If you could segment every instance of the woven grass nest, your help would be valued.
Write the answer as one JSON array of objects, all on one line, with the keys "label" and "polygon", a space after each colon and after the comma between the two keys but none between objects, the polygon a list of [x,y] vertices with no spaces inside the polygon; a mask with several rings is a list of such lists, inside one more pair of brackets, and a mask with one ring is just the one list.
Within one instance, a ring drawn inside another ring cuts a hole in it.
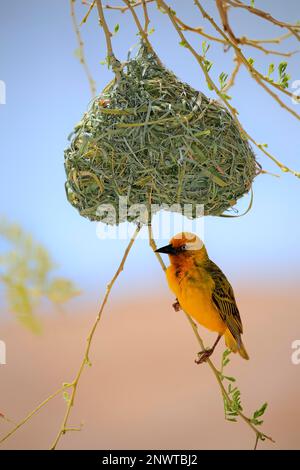
[{"label": "woven grass nest", "polygon": [[68,201],[84,216],[92,220],[102,220],[97,211],[99,204],[111,204],[118,212],[119,196],[127,196],[129,204],[147,204],[151,192],[151,203],[159,205],[188,204],[204,204],[204,215],[220,215],[233,206],[239,198],[249,191],[259,168],[249,143],[242,138],[240,131],[229,112],[221,106],[179,79],[160,64],[155,54],[149,52],[142,44],[136,57],[130,60],[122,71],[120,80],[112,82],[94,101],[72,133],[69,147],[65,151],[65,167],[67,176],[66,189]]}]

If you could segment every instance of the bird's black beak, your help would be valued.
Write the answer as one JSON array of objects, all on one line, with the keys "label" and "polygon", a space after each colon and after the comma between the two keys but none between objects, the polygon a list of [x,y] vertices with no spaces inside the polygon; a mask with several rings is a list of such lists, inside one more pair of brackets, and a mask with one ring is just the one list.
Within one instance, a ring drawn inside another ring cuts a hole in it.
[{"label": "bird's black beak", "polygon": [[173,244],[169,244],[169,245],[164,246],[154,251],[158,253],[171,254],[175,255],[176,253],[176,249],[171,245]]}]

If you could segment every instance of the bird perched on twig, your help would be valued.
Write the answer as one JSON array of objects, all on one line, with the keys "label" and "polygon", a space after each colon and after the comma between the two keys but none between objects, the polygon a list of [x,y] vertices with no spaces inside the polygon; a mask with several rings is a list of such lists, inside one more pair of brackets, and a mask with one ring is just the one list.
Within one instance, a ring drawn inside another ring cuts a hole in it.
[{"label": "bird perched on twig", "polygon": [[208,256],[207,251],[202,241],[196,235],[186,232],[182,232],[173,237],[169,244],[156,250],[159,253],[165,253],[169,255],[171,265],[165,270],[169,286],[176,296],[177,301],[174,305],[175,309],[180,306],[184,311],[200,324],[210,330],[218,333],[217,339],[212,347],[199,353],[197,363],[205,362],[212,354],[221,337],[224,335],[226,345],[232,352],[238,352],[245,360],[249,358],[241,338],[243,331],[242,323],[231,285],[222,271]]}]

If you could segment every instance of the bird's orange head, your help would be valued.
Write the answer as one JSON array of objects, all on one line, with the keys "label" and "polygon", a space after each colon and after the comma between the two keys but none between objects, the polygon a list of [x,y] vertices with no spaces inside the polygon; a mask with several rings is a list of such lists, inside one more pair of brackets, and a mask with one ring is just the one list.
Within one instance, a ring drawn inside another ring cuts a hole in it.
[{"label": "bird's orange head", "polygon": [[181,232],[176,235],[171,239],[169,244],[160,248],[155,251],[159,253],[164,253],[169,255],[171,259],[175,257],[185,258],[188,257],[207,257],[207,253],[204,245],[201,239],[197,235],[187,232]]}]

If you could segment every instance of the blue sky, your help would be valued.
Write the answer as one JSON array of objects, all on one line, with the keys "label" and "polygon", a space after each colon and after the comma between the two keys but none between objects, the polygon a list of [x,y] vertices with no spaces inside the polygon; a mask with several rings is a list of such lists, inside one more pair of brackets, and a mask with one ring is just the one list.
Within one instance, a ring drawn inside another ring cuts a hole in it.
[{"label": "blue sky", "polygon": [[[68,1],[54,0],[50,2],[34,0],[0,3],[0,46],[1,50],[0,79],[5,81],[7,90],[6,104],[0,106],[1,210],[9,219],[20,223],[48,248],[61,267],[61,273],[69,276],[85,288],[92,289],[108,280],[122,255],[126,242],[115,240],[99,240],[96,235],[96,225],[83,218],[70,206],[65,197],[63,155],[68,135],[87,107],[90,100],[88,83],[74,52],[77,46],[70,18]],[[300,180],[290,175],[281,174],[281,178],[260,175],[254,183],[254,202],[252,212],[238,220],[209,217],[205,219],[205,240],[210,254],[234,279],[254,282],[258,279],[287,281],[299,271],[300,222],[299,218]],[[300,171],[299,121],[285,112],[242,70],[233,93],[233,104],[238,107],[243,125],[259,142],[268,142],[270,151],[286,164]],[[167,18],[151,6],[150,11],[155,32],[151,37],[155,48],[164,63],[183,80],[210,95],[198,66],[187,50],[177,45],[179,41]],[[94,12],[82,29],[88,61],[99,92],[113,76],[100,62],[105,56],[104,38]],[[158,268],[146,242],[142,240],[137,243],[125,273],[139,286],[155,279]],[[122,60],[126,58],[128,49],[138,41],[130,15],[110,11],[107,15],[111,27],[120,22],[120,30],[113,40],[116,55]],[[283,31],[259,21],[254,25],[243,11],[232,14],[232,24],[236,25],[236,33],[258,38],[279,36]],[[299,14],[299,1],[257,0],[256,4],[266,9],[271,9],[274,15],[288,21],[297,21]],[[188,23],[211,30],[195,9],[192,2],[173,0],[175,11]],[[216,77],[223,71],[230,73],[232,68],[231,53],[224,54],[219,46],[212,42],[208,57],[214,62],[213,73]],[[256,65],[266,72],[272,59],[259,52],[247,50],[246,55],[256,58]],[[300,80],[300,54],[290,59],[289,72],[294,80]],[[265,169],[277,173],[281,172],[262,155],[257,156]],[[297,48],[295,41],[288,39],[282,46],[283,51]],[[78,18],[84,15],[86,8],[77,1]],[[201,36],[193,39],[195,47],[201,48]],[[212,3],[206,0],[202,3],[212,11]],[[238,207],[245,208],[249,200],[245,198]],[[299,113],[300,107],[288,102]]]}]

